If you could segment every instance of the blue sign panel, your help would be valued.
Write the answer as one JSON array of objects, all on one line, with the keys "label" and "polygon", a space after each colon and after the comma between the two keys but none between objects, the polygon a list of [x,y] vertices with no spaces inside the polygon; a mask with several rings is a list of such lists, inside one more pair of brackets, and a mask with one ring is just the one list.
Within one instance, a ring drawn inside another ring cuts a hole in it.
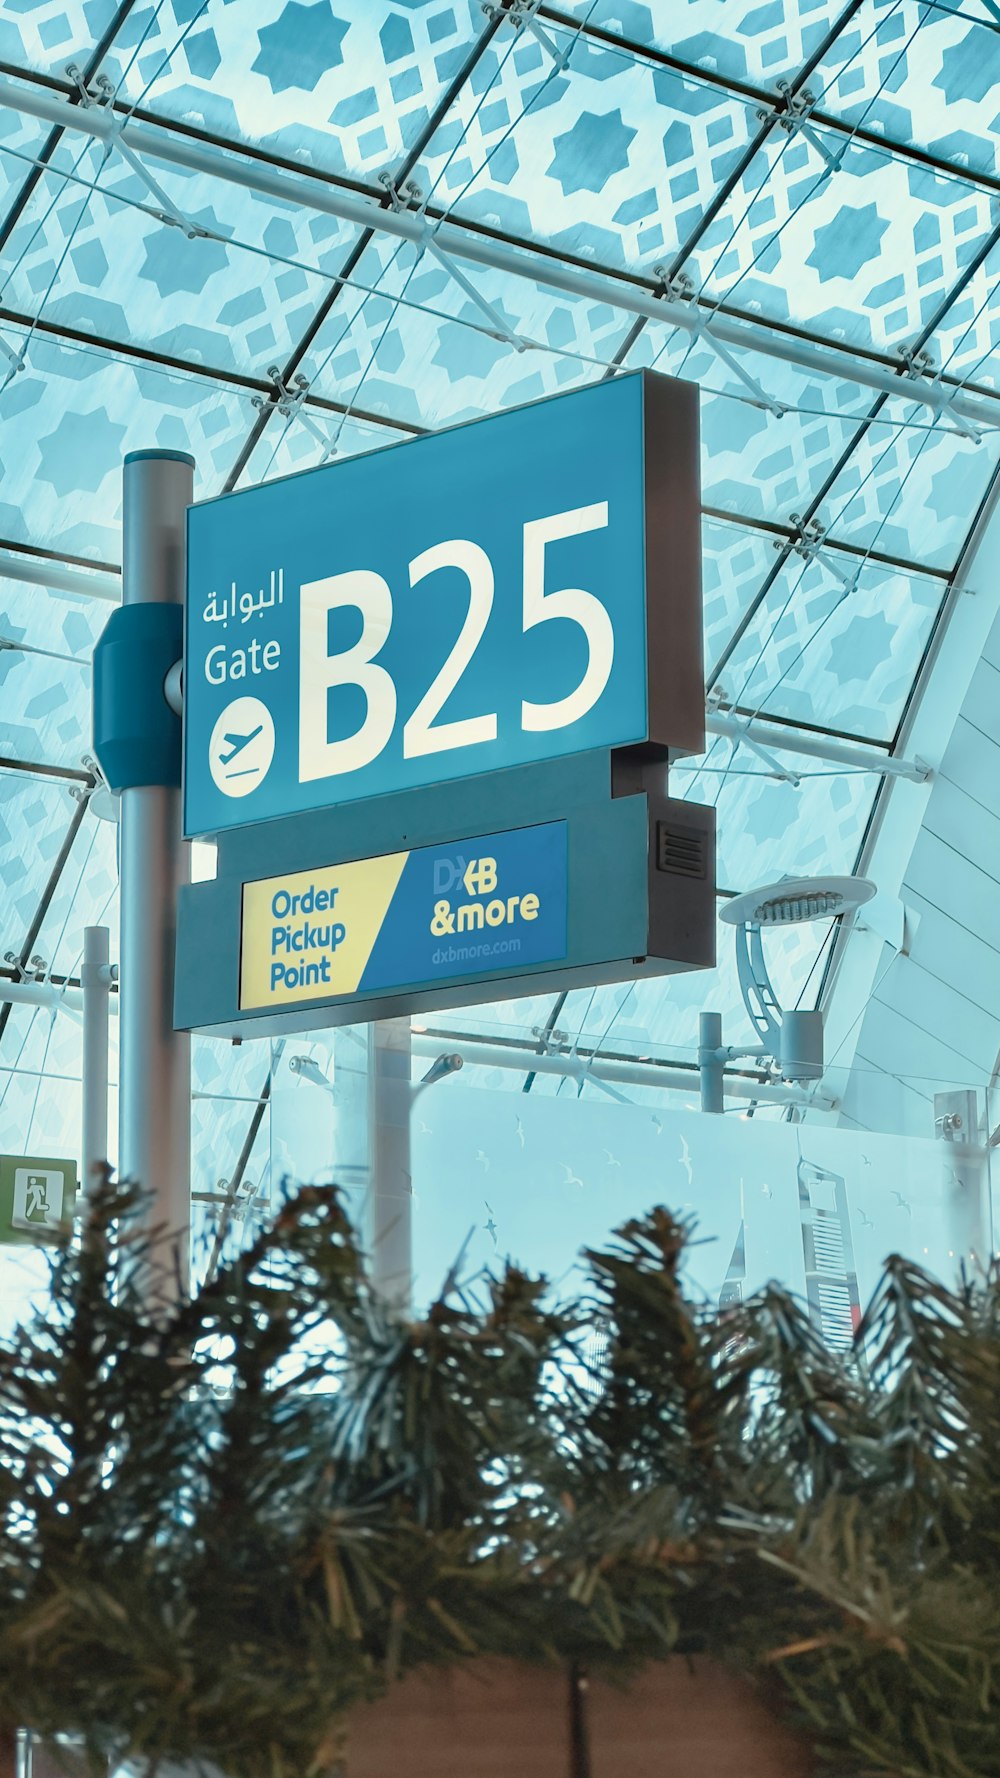
[{"label": "blue sign panel", "polygon": [[[196,506],[189,513],[184,702],[186,832],[195,835],[569,754],[673,736],[651,736],[646,602],[650,387],[688,393],[687,387],[639,373]],[[688,416],[686,456],[696,459],[694,405],[672,395]],[[670,546],[661,524],[657,550]]]},{"label": "blue sign panel", "polygon": [[424,848],[409,854],[387,919],[377,937],[361,979],[361,988],[375,990],[411,982],[488,974],[563,959],[567,946],[567,841],[564,821],[518,830],[442,848]]}]

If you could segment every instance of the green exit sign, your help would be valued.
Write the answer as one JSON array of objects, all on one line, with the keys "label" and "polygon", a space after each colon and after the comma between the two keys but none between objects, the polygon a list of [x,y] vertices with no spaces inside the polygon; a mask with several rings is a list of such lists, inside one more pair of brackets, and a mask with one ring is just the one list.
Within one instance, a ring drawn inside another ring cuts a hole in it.
[{"label": "green exit sign", "polygon": [[0,1244],[33,1244],[53,1239],[72,1223],[77,1187],[76,1161],[54,1158],[2,1155],[0,1159]]}]

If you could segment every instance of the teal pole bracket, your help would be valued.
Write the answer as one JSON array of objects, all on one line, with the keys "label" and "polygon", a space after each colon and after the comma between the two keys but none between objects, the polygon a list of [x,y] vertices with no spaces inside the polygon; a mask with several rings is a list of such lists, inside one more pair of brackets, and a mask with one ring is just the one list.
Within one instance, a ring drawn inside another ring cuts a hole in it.
[{"label": "teal pole bracket", "polygon": [[93,659],[93,721],[94,753],[112,791],[151,785],[179,787],[181,780],[181,721],[167,701],[163,683],[181,655],[183,646],[183,608],[178,604],[153,603],[122,606],[113,612],[95,647]]},{"label": "teal pole bracket", "polygon": [[[181,782],[181,720],[166,695],[165,681],[183,654],[183,605],[175,598],[158,596],[167,588],[150,587],[143,598],[128,600],[112,614],[95,647],[93,659],[93,728],[95,756],[112,792],[147,786],[179,787]],[[194,459],[186,453],[164,450],[130,452],[125,465],[149,461],[159,464],[176,462],[194,469]]]}]

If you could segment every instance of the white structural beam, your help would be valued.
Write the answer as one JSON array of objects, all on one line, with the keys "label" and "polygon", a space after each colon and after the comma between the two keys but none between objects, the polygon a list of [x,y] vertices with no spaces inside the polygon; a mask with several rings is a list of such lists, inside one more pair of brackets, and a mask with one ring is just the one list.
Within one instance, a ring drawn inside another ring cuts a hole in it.
[{"label": "white structural beam", "polygon": [[[511,1069],[521,1073],[548,1073],[573,1079],[648,1087],[658,1090],[683,1092],[698,1097],[699,1085],[697,1070],[650,1062],[625,1060],[584,1053],[541,1054],[530,1044],[497,1044],[471,1036],[436,1035],[414,1029],[411,1037],[412,1055],[436,1059],[445,1047],[449,1054],[460,1055],[465,1065]],[[818,1090],[802,1089],[782,1082],[756,1082],[745,1074],[726,1073],[725,1093],[732,1098],[823,1112],[836,1111],[838,1101]],[[13,982],[0,979],[0,1000],[62,1010],[78,1016],[84,1007],[81,990],[61,987],[42,981]],[[118,1012],[118,995],[110,995],[110,1011]]]},{"label": "white structural beam", "polygon": [[121,601],[121,581],[118,575],[85,569],[47,558],[15,554],[7,550],[0,550],[0,578],[41,586],[51,590],[73,593],[117,604]]},{"label": "white structural beam", "polygon": [[837,347],[782,333],[766,324],[733,319],[695,301],[676,301],[609,275],[592,273],[526,247],[499,241],[450,222],[432,223],[414,210],[392,209],[307,173],[295,173],[187,138],[160,126],[123,120],[108,106],[72,104],[56,93],[0,78],[0,105],[105,143],[119,138],[136,154],[241,187],[284,204],[329,214],[348,223],[427,247],[429,226],[437,250],[463,262],[480,264],[572,296],[598,303],[714,341],[779,359],[817,373],[908,400],[935,413],[945,412],[980,426],[1000,425],[1000,394],[969,395],[942,382],[894,370]]},{"label": "white structural beam", "polygon": [[807,756],[861,771],[923,783],[931,776],[931,769],[925,762],[892,755],[875,748],[760,720],[714,710],[706,715],[706,729],[717,736],[754,743],[771,750]]},{"label": "white structural beam", "polygon": [[[45,980],[29,980],[17,981],[0,979],[0,1004],[5,1003],[66,1011],[79,1019],[83,1011],[83,994],[80,988],[65,988]],[[117,996],[112,996],[113,1003],[117,1006]]]},{"label": "white structural beam", "polygon": [[[610,1058],[586,1052],[541,1053],[531,1044],[498,1044],[472,1037],[412,1031],[412,1054],[437,1058],[445,1046],[450,1054],[461,1056],[464,1065],[513,1070],[522,1073],[548,1073],[576,1080],[632,1085],[664,1091],[680,1091],[697,1098],[700,1092],[698,1071],[667,1064]],[[837,1109],[838,1101],[818,1090],[804,1089],[778,1082],[757,1082],[744,1074],[726,1073],[725,1095],[749,1101],[831,1112]]]}]

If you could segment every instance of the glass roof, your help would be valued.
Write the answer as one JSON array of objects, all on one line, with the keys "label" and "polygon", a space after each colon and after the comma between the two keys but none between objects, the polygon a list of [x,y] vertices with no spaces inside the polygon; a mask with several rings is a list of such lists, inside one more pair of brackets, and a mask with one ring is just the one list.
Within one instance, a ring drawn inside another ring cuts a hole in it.
[{"label": "glass roof", "polygon": [[[83,926],[116,919],[116,829],[94,796],[89,746],[90,658],[117,584],[123,452],[156,445],[193,452],[200,498],[645,365],[698,382],[702,395],[706,669],[714,706],[891,749],[1000,450],[1000,168],[1000,11],[987,0],[561,0],[7,0],[0,12],[0,864],[3,973],[78,978]],[[721,888],[730,893],[780,875],[852,870],[883,781],[879,773],[714,739],[705,756],[673,774],[674,792],[717,805]],[[734,1042],[749,1036],[729,949],[715,973],[442,1014],[440,1029],[528,1033],[553,1017],[578,1041],[691,1056],[701,1007],[722,1010]],[[0,1010],[0,1145],[77,1145],[79,1033],[71,1021],[19,1005]],[[262,1139],[254,1108],[269,1067],[268,1047],[195,1043],[195,1147],[201,1188],[229,1175]],[[820,987],[825,927],[786,933],[770,958],[778,988],[808,1004]],[[443,258],[393,231],[393,205],[445,223],[476,259]],[[129,155],[86,132],[96,105],[110,107],[138,146]],[[291,409],[274,383],[305,379]],[[54,126],[52,99],[72,108]]]}]

